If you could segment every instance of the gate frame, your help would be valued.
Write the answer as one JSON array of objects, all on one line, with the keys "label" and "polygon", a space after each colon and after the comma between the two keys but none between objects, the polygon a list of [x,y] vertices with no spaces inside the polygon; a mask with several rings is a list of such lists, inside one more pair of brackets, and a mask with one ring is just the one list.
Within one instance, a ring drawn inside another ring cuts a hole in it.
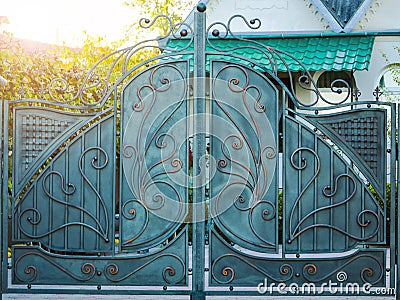
[{"label": "gate frame", "polygon": [[[206,23],[205,4],[197,6],[198,12],[195,12],[194,39],[194,112],[196,118],[193,119],[194,136],[193,151],[193,173],[200,174],[199,158],[203,156],[206,145],[205,135],[203,131],[206,122],[205,118],[206,106],[205,102],[206,94]],[[48,289],[31,290],[35,293],[56,293],[103,294],[121,294],[125,293],[147,295],[190,295],[191,299],[205,299],[206,295],[260,295],[256,292],[252,293],[247,291],[205,291],[205,225],[201,222],[193,222],[193,231],[192,236],[193,240],[192,253],[193,257],[191,262],[193,267],[191,290],[180,291],[176,290],[162,291],[153,290],[149,291],[137,290],[132,291],[124,290],[116,291],[104,290],[100,291],[63,289],[62,290]],[[4,145],[9,144],[4,139],[7,135],[8,126],[2,127],[4,121],[3,114],[9,111],[4,112],[3,105],[1,101],[0,129],[3,139],[0,149],[0,153],[3,161],[2,168],[3,179],[0,183],[1,190],[4,196],[7,189],[8,169],[7,159],[8,155],[8,149],[4,149]],[[2,203],[0,214],[0,235],[2,243],[1,252],[1,270],[7,270],[7,261],[6,256],[8,245],[4,233],[10,231],[6,223],[8,220],[7,203]],[[400,230],[400,216],[396,221],[395,200],[396,191],[392,188],[390,194],[392,200],[390,206],[390,234],[395,234],[395,229]],[[30,289],[8,288],[8,275],[1,271],[0,296],[5,292],[28,293]],[[400,246],[400,242],[396,234],[390,241],[390,263],[391,267],[395,266],[395,252]],[[193,191],[193,203],[202,203],[205,196],[205,188],[197,184]],[[200,220],[205,214],[205,206],[194,205],[192,215],[195,220]],[[395,172],[396,160],[392,158],[390,163],[392,172],[390,178],[391,184],[398,182],[400,175],[400,167],[397,174],[397,182]],[[399,151],[392,151],[397,148],[396,134],[392,129],[391,137],[392,156]],[[400,103],[395,110],[395,114],[390,116],[392,124],[400,124],[400,119],[396,120],[400,107]],[[397,270],[397,283],[400,284],[400,270]],[[391,285],[395,283],[393,274],[390,280]],[[397,266],[400,262],[400,258],[397,255]],[[365,104],[374,104],[374,102],[365,102]],[[400,291],[397,292],[400,297]]]}]

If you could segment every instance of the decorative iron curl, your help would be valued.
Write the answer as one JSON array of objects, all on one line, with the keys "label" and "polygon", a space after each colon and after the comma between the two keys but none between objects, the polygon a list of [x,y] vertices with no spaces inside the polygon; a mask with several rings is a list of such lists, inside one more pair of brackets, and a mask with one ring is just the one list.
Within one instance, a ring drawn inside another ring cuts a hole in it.
[{"label": "decorative iron curl", "polygon": [[237,14],[232,16],[231,16],[226,25],[222,22],[215,22],[210,25],[207,29],[207,32],[211,32],[212,27],[222,26],[221,27],[226,30],[224,31],[222,36],[221,37],[220,32],[217,28],[212,31],[212,36],[222,39],[226,38],[228,36],[232,36],[233,38],[241,40],[241,39],[237,37],[231,28],[231,24],[235,19],[239,19],[250,29],[255,30],[260,28],[261,24],[261,20],[257,18],[251,19],[249,22],[244,16]]},{"label": "decorative iron curl", "polygon": [[181,272],[181,276],[177,277],[177,279],[173,281],[167,277],[173,277],[178,275],[177,270],[174,266],[169,265],[164,268],[161,273],[161,276],[164,282],[168,284],[176,284],[180,282],[184,279],[185,275],[185,270],[186,270],[184,261],[178,256],[174,254],[167,253],[163,254],[160,254],[152,258],[145,263],[128,273],[119,277],[116,276],[120,273],[119,266],[115,263],[110,263],[105,266],[104,270],[104,274],[107,279],[113,282],[120,282],[127,279],[137,273],[151,264],[155,263],[159,260],[163,258],[169,258],[170,263],[172,258],[180,266]]},{"label": "decorative iron curl", "polygon": [[82,282],[88,281],[94,277],[96,273],[95,266],[91,263],[85,263],[81,266],[80,270],[83,275],[80,276],[73,273],[68,270],[63,266],[57,263],[50,258],[43,254],[36,252],[30,251],[32,252],[27,252],[15,259],[14,265],[15,271],[16,269],[15,275],[18,280],[22,282],[32,282],[36,280],[38,275],[38,270],[36,266],[31,265],[25,266],[24,273],[28,275],[33,274],[28,278],[22,278],[19,273],[18,275],[19,265],[24,258],[30,256],[36,256],[42,259],[51,265],[67,275],[75,280]]},{"label": "decorative iron curl", "polygon": [[[69,182],[67,186],[73,189],[69,192],[64,186],[64,176],[60,172],[56,171],[50,171],[43,177],[42,184],[42,188],[44,192],[50,200],[54,201],[67,207],[77,209],[83,213],[93,221],[96,223],[96,227],[93,226],[86,223],[78,222],[74,222],[66,223],[54,228],[50,228],[47,232],[38,233],[34,234],[29,233],[24,227],[22,221],[24,217],[28,212],[32,212],[34,216],[30,216],[26,218],[31,226],[37,226],[41,221],[41,215],[40,211],[36,208],[32,207],[24,210],[17,215],[18,225],[18,229],[25,235],[33,239],[37,239],[42,238],[62,229],[67,227],[74,226],[82,226],[89,229],[93,231],[100,236],[107,242],[109,241],[107,237],[107,228],[105,231],[97,217],[83,207],[79,205],[74,204],[65,200],[55,197],[50,191],[47,186],[47,182],[49,177],[55,175],[61,179],[61,190],[63,194],[69,196],[75,194],[75,186]],[[102,166],[95,165],[96,160],[92,161],[92,166],[98,168]]]},{"label": "decorative iron curl", "polygon": [[[371,266],[371,262],[369,262],[369,267],[361,268],[360,274],[361,280],[365,283],[375,284],[379,282],[384,274],[384,268],[377,258],[369,254],[361,254],[351,258],[341,265],[329,271],[322,275],[319,275],[320,271],[326,271],[326,268],[320,269],[313,263],[309,263],[304,265],[303,270],[303,275],[305,279],[309,282],[324,282],[333,275],[337,275],[339,271],[352,264],[357,260],[363,259],[367,259],[371,260],[376,263],[377,269],[376,273],[374,270]],[[375,273],[377,274],[374,281],[367,280],[366,276],[372,278]]]},{"label": "decorative iron curl", "polygon": [[[284,264],[279,267],[279,274],[283,276],[278,277],[270,274],[263,268],[253,263],[247,259],[239,255],[231,253],[227,253],[218,257],[213,261],[210,269],[212,277],[217,283],[222,284],[229,284],[234,281],[235,275],[235,270],[229,260],[230,259],[237,260],[241,262],[255,270],[264,276],[276,282],[284,282],[290,280],[294,274],[292,266],[288,264]],[[220,274],[228,279],[225,280],[221,280],[216,276]],[[217,271],[217,265],[221,263],[224,267],[221,268],[220,271],[221,272]],[[228,263],[222,264],[222,260],[228,260]],[[268,267],[268,271],[272,270]],[[237,266],[237,263],[233,265]]]},{"label": "decorative iron curl", "polygon": [[[140,27],[144,29],[151,29],[155,23],[161,20],[166,20],[168,28],[166,34],[153,38],[144,40],[132,46],[126,47],[112,52],[104,56],[95,63],[88,71],[79,85],[72,87],[67,79],[58,77],[51,80],[47,87],[47,91],[51,99],[58,103],[72,105],[77,108],[96,108],[102,106],[114,90],[114,87],[132,71],[130,64],[133,56],[143,50],[150,49],[156,49],[164,52],[160,55],[150,59],[155,60],[160,57],[182,52],[188,49],[193,44],[194,36],[192,27],[188,24],[182,22],[174,24],[168,16],[164,15],[160,15],[151,20],[144,18],[139,20]],[[187,39],[186,43],[177,47],[161,46],[163,41],[168,41],[169,38],[178,39]],[[133,67],[137,68],[145,64],[145,62]],[[43,88],[40,94],[45,94]]]},{"label": "decorative iron curl", "polygon": [[[258,67],[268,72],[271,71],[277,75],[281,64],[290,77],[290,96],[298,106],[311,107],[316,105],[320,101],[332,106],[342,104],[350,98],[351,94],[350,84],[342,79],[336,79],[331,84],[331,91],[339,95],[343,94],[343,89],[336,87],[336,84],[342,83],[346,86],[347,91],[342,99],[336,101],[332,101],[323,96],[320,92],[316,83],[312,78],[311,73],[301,61],[290,53],[265,45],[258,41],[249,39],[241,38],[234,33],[231,26],[232,22],[236,19],[240,19],[249,29],[255,30],[260,28],[262,22],[258,19],[253,19],[249,21],[242,15],[234,15],[228,20],[227,24],[220,22],[213,22],[207,29],[207,42],[210,47],[216,51],[226,53],[230,55],[234,54],[236,50],[245,49],[249,49],[261,53],[269,62],[265,65],[258,65]],[[298,83],[300,87],[311,92],[315,95],[315,100],[310,103],[304,102],[296,96],[295,87],[293,83],[293,75],[288,61],[295,62],[303,73],[298,79]],[[221,48],[215,45],[212,41],[212,37],[220,39],[227,39],[228,37],[245,43],[238,46],[227,48],[228,47]],[[220,31],[218,28],[222,28],[222,34]]]}]

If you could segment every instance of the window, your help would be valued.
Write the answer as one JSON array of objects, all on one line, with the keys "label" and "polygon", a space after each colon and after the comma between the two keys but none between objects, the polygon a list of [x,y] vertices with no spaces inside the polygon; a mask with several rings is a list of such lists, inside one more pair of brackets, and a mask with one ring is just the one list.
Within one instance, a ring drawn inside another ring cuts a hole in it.
[{"label": "window", "polygon": [[400,66],[396,66],[386,71],[382,76],[379,82],[379,89],[383,92],[381,96],[380,100],[385,101],[399,102],[400,98]]}]

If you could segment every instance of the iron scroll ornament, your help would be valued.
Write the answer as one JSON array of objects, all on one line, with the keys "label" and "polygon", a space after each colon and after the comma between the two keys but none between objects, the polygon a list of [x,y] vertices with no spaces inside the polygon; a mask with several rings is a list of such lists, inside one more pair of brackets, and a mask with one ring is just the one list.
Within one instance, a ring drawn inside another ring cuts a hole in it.
[{"label": "iron scroll ornament", "polygon": [[[123,234],[122,244],[124,248],[140,247],[146,244],[149,248],[154,244],[161,243],[166,239],[166,235],[183,222],[187,211],[185,204],[186,199],[184,188],[187,188],[187,165],[185,160],[187,143],[186,135],[181,133],[187,132],[187,124],[183,121],[186,117],[188,89],[187,74],[188,65],[187,61],[180,61],[173,64],[162,63],[151,67],[140,73],[125,87],[123,101],[124,110],[121,125],[124,129],[121,142],[121,150],[123,183],[121,208],[123,228],[134,226],[134,230],[126,230]],[[161,222],[163,226],[159,227]]]},{"label": "iron scroll ornament", "polygon": [[[164,22],[168,28],[164,34],[157,37],[144,40],[132,46],[117,50],[106,55],[94,64],[86,74],[75,73],[76,79],[83,77],[81,84],[76,88],[71,86],[67,79],[58,77],[51,80],[47,88],[47,92],[52,101],[63,104],[68,104],[78,108],[99,108],[103,106],[118,85],[124,80],[132,74],[135,73],[134,70],[165,57],[167,52],[171,56],[185,52],[193,44],[194,36],[192,27],[188,24],[181,22],[174,24],[171,18],[162,14],[157,16],[152,20],[144,18],[139,19],[139,26],[144,29],[152,29],[157,22]],[[135,66],[132,66],[132,61],[135,56],[146,50],[156,50],[155,56]],[[170,38],[178,40],[188,37],[184,45],[178,48],[169,47],[168,42]],[[40,94],[43,95],[45,90],[42,85]]]},{"label": "iron scroll ornament", "polygon": [[[83,222],[71,222],[60,225],[55,228],[50,228],[47,232],[32,234],[28,232],[28,228],[24,229],[29,224],[29,230],[35,232],[34,227],[39,226],[42,219],[41,213],[37,208],[31,207],[25,209],[17,214],[18,222],[18,229],[26,236],[33,239],[39,239],[50,235],[65,228],[75,226],[84,227],[94,232],[103,239],[106,243],[110,241],[109,236],[109,218],[105,203],[99,192],[86,175],[82,166],[84,158],[91,152],[97,152],[97,155],[94,155],[91,160],[91,167],[100,171],[106,167],[109,161],[107,152],[100,147],[92,147],[85,149],[80,156],[78,165],[80,174],[84,180],[88,185],[95,195],[95,197],[103,211],[104,219],[103,221],[96,216],[84,207],[59,198],[54,195],[54,186],[51,192],[47,184],[52,176],[59,178],[60,184],[59,189],[63,195],[71,197],[75,194],[76,190],[75,186],[71,183],[65,183],[65,178],[59,171],[50,171],[45,174],[42,180],[42,189],[49,200],[56,202],[65,206],[66,209],[76,209],[89,218],[96,226],[90,225]],[[18,210],[18,206],[22,204],[21,201],[15,209],[16,213]]]},{"label": "iron scroll ornament", "polygon": [[[230,238],[243,247],[249,247],[255,250],[276,249],[276,237],[268,236],[265,229],[268,226],[273,233],[277,214],[276,202],[273,195],[275,187],[277,154],[276,145],[277,112],[275,100],[275,92],[267,78],[262,78],[264,86],[256,81],[254,72],[243,65],[214,61],[210,64],[214,74],[211,81],[212,91],[212,140],[211,156],[216,160],[216,171],[210,183],[212,192],[210,202],[211,215],[217,223],[220,229],[230,234]],[[239,228],[235,229],[231,222],[235,217],[247,219],[246,230],[241,232]],[[224,119],[229,125],[224,131],[219,128],[218,118]],[[230,102],[225,100],[229,96]]]},{"label": "iron scroll ornament", "polygon": [[[331,106],[339,105],[348,101],[351,97],[352,91],[350,83],[342,79],[336,79],[331,82],[330,87],[331,92],[341,96],[340,99],[333,101],[323,96],[320,91],[310,72],[304,64],[292,54],[270,46],[265,45],[255,40],[239,37],[232,29],[232,22],[235,20],[241,20],[249,29],[256,30],[261,27],[261,20],[256,18],[248,20],[242,15],[236,14],[229,18],[228,23],[218,22],[212,23],[207,29],[207,45],[215,51],[240,58],[249,63],[253,67],[255,67],[267,73],[272,72],[276,77],[278,73],[278,65],[283,65],[284,70],[289,76],[290,87],[289,85],[290,96],[296,106],[307,108],[312,107],[321,102]],[[292,61],[299,67],[302,74],[298,77],[297,82],[301,88],[310,92],[315,95],[314,99],[309,103],[304,102],[296,96],[294,82],[294,78],[288,60]],[[240,55],[235,56],[235,51],[245,49],[249,49],[257,52],[266,58],[269,63],[266,65],[261,65],[254,61],[249,61],[244,57]],[[226,47],[222,48],[213,43],[214,38],[221,40],[228,39],[232,39],[238,42],[238,46],[232,47]]]},{"label": "iron scroll ornament", "polygon": [[[291,166],[300,172],[307,168],[307,159],[300,154],[303,152],[308,152],[314,157],[316,165],[315,170],[313,175],[301,190],[290,211],[289,222],[289,237],[286,243],[290,244],[301,235],[305,232],[314,228],[326,228],[331,229],[358,241],[367,241],[376,235],[381,227],[380,223],[380,219],[376,212],[369,209],[364,209],[358,213],[356,219],[359,226],[364,228],[372,224],[372,221],[368,219],[363,222],[363,217],[367,214],[373,216],[376,221],[376,228],[369,234],[365,236],[357,236],[345,230],[331,224],[321,223],[315,223],[302,228],[303,223],[324,210],[331,210],[337,207],[344,205],[353,199],[358,200],[353,197],[355,196],[357,187],[354,178],[347,174],[340,174],[335,179],[333,187],[329,184],[323,188],[322,193],[326,198],[331,198],[335,196],[338,190],[339,185],[339,181],[347,180],[350,186],[352,186],[351,190],[346,198],[333,204],[319,207],[307,213],[298,220],[296,224],[294,224],[294,214],[299,208],[299,206],[304,194],[318,176],[320,172],[320,159],[317,153],[313,150],[307,147],[300,147],[293,152],[290,158]],[[301,157],[296,162],[295,156]]]}]

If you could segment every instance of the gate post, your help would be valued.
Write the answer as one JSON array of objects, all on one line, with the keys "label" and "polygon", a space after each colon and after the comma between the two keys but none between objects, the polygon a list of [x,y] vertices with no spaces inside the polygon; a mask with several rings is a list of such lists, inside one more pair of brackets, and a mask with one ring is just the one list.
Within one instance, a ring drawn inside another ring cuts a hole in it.
[{"label": "gate post", "polygon": [[0,193],[5,197],[0,197],[1,201],[0,206],[0,263],[0,299],[2,299],[3,289],[3,283],[7,281],[7,277],[8,273],[5,272],[8,262],[6,259],[6,255],[8,247],[8,235],[5,235],[3,231],[4,231],[3,222],[8,221],[8,216],[6,218],[3,213],[4,201],[8,201],[8,200],[3,190],[3,182],[4,178],[6,178],[8,174],[8,170],[5,170],[3,160],[4,159],[3,152],[3,148],[5,143],[4,139],[3,130],[3,101],[4,100],[0,99],[0,167],[1,171],[0,182]]},{"label": "gate post", "polygon": [[206,147],[204,130],[205,128],[205,79],[205,36],[206,16],[205,12],[206,8],[205,4],[199,3],[195,12],[194,27],[194,111],[193,126],[194,130],[193,139],[193,177],[199,179],[193,182],[193,208],[192,255],[193,269],[192,292],[190,298],[197,300],[205,299],[204,286],[204,276],[205,256],[204,252],[205,238],[205,230],[203,221],[205,212],[204,203],[204,190],[202,177],[204,176],[201,171],[199,163],[200,158],[205,154]]}]

